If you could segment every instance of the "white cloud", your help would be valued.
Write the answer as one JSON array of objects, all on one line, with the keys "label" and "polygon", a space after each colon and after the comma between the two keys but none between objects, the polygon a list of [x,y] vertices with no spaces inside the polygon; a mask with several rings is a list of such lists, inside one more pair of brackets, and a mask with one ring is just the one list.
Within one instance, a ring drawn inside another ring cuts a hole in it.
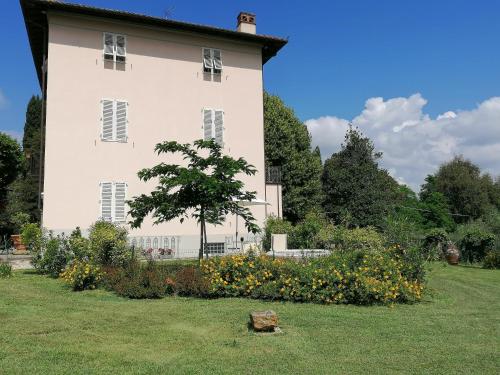
[{"label": "white cloud", "polygon": [[0,88],[0,109],[7,107],[8,103],[8,101],[2,90]]},{"label": "white cloud", "polygon": [[[478,105],[475,109],[468,111],[448,111],[433,119],[422,111],[427,102],[419,93],[406,98],[394,98],[386,100],[382,98],[371,98],[366,101],[364,110],[350,122],[357,127],[374,142],[376,149],[383,152],[382,164],[398,181],[403,182],[418,190],[427,174],[434,173],[441,163],[449,160],[456,155],[462,154],[476,163],[486,171],[496,175],[500,175],[500,164],[498,160],[500,153],[500,97],[491,98]],[[319,145],[324,159],[339,150],[350,121],[332,116],[325,116],[306,121],[314,146]]]}]

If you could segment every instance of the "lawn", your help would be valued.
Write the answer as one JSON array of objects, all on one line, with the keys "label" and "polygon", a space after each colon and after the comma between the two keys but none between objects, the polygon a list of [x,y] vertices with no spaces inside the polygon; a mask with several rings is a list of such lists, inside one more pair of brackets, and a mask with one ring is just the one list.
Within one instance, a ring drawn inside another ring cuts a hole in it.
[{"label": "lawn", "polygon": [[[16,272],[12,279],[0,279],[0,373],[5,374],[90,374],[94,373],[173,374],[265,374],[269,373],[294,374],[384,374],[399,373],[422,374],[500,374],[500,272],[468,267],[453,267],[434,264],[431,269],[429,284],[431,292],[421,304],[387,307],[327,306],[306,304],[274,303],[240,299],[203,300],[199,299],[168,297],[161,300],[127,300],[104,291],[71,292],[59,281],[26,272]],[[250,333],[246,326],[249,310],[272,309],[279,314],[282,333],[270,335]]]}]

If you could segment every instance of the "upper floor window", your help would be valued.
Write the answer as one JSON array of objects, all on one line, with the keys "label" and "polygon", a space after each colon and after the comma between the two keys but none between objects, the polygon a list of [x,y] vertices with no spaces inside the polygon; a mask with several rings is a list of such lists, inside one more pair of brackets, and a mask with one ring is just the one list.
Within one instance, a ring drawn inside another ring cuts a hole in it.
[{"label": "upper floor window", "polygon": [[104,141],[127,142],[128,136],[128,103],[125,101],[117,100],[103,99],[101,102],[102,106],[101,129],[101,140]]},{"label": "upper floor window", "polygon": [[221,74],[223,66],[222,63],[221,51],[217,49],[203,48],[203,64],[204,72],[208,73],[217,74]]},{"label": "upper floor window", "polygon": [[205,108],[203,110],[203,128],[204,140],[208,140],[213,138],[219,145],[223,146],[224,136],[224,112],[221,110],[216,110]]},{"label": "upper floor window", "polygon": [[110,61],[122,63],[126,62],[126,38],[124,35],[118,34],[109,33],[105,32],[103,39],[104,46],[103,47],[103,55],[105,60]]},{"label": "upper floor window", "polygon": [[127,184],[123,182],[102,182],[100,185],[100,219],[108,221],[122,223],[126,220],[126,203]]}]

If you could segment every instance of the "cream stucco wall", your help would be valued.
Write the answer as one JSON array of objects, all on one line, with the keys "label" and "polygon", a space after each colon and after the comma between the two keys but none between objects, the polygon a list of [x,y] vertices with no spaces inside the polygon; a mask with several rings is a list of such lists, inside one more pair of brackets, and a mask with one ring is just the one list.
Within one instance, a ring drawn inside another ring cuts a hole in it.
[{"label": "cream stucco wall", "polygon": [[[46,136],[43,226],[58,231],[68,231],[79,225],[83,230],[99,218],[100,181],[128,182],[128,198],[151,191],[154,185],[140,182],[136,174],[141,168],[153,166],[161,160],[152,152],[156,143],[166,140],[189,142],[203,137],[201,110],[205,107],[223,109],[225,113],[225,152],[235,157],[242,156],[259,170],[254,177],[241,176],[248,190],[257,191],[258,198],[265,199],[262,85],[262,60],[260,46],[189,34],[184,34],[94,19],[50,13],[49,26]],[[101,142],[100,137],[101,98],[126,100],[129,104],[128,143]],[[103,35],[104,31],[124,34],[127,38],[127,63],[116,67],[102,59]],[[198,233],[197,224],[173,222],[156,226],[148,219],[139,230],[131,231],[132,235],[190,235]],[[202,47],[219,48],[222,52],[224,68],[221,76],[214,80],[202,70]],[[225,225],[209,229],[207,234],[231,234],[235,232],[235,217],[229,217]],[[265,220],[265,206],[252,207],[260,226]]]}]

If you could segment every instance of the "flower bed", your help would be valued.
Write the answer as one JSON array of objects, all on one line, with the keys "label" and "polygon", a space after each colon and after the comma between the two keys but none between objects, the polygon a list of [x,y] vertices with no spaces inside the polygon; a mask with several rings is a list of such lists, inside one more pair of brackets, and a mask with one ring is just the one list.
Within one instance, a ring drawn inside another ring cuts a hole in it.
[{"label": "flower bed", "polygon": [[242,297],[303,302],[349,304],[377,304],[412,303],[421,300],[424,287],[422,279],[414,277],[413,267],[408,265],[403,258],[388,251],[381,253],[338,253],[316,259],[297,261],[289,259],[273,259],[269,256],[237,255],[215,258],[202,262],[202,275],[208,280],[208,295],[212,297]]}]

